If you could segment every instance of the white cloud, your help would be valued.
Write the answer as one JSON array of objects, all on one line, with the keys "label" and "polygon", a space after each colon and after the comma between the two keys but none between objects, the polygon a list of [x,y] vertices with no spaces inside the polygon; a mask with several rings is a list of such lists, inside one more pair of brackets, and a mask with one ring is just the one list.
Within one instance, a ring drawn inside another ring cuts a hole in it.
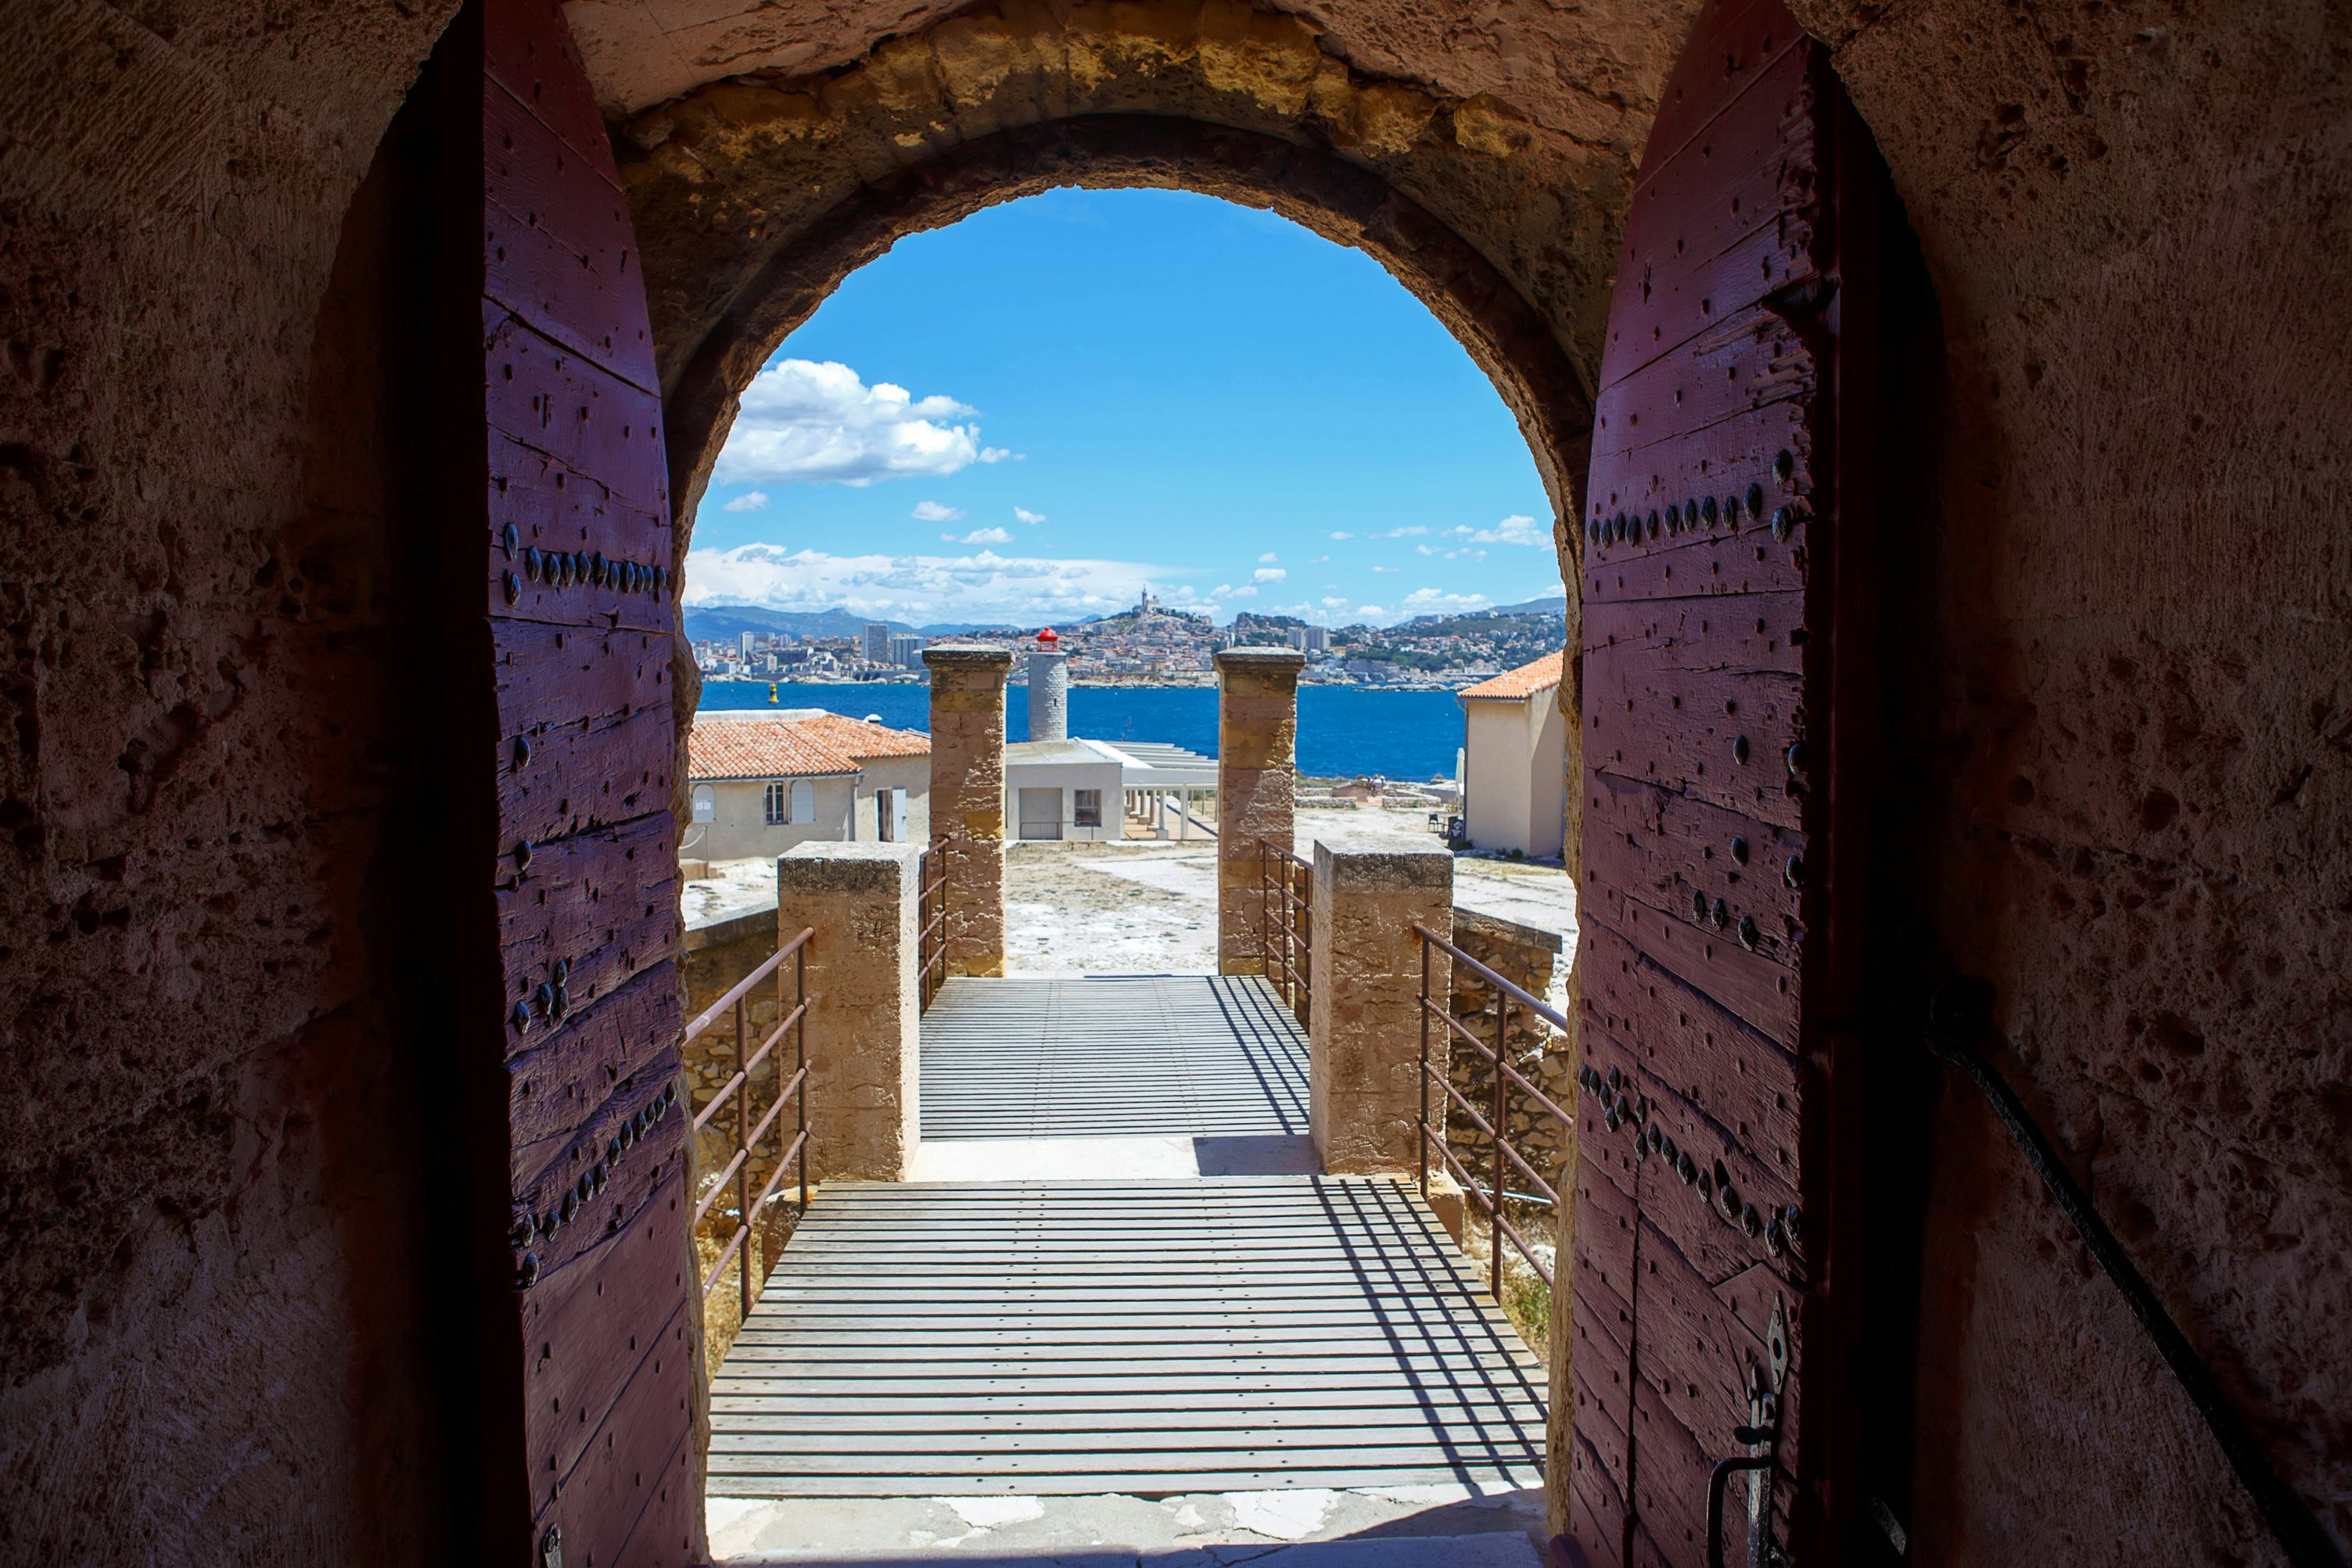
[{"label": "white cloud", "polygon": [[770,497],[762,491],[753,490],[743,493],[725,503],[722,509],[731,513],[742,513],[764,509],[770,503]]},{"label": "white cloud", "polygon": [[835,483],[861,486],[887,478],[949,476],[975,462],[994,462],[1012,455],[1000,448],[982,448],[971,407],[943,394],[914,399],[906,389],[886,382],[866,385],[855,371],[840,362],[782,359],[762,370],[745,391],[737,420],[715,467],[717,482]]},{"label": "white cloud", "polygon": [[1000,447],[984,447],[979,454],[979,461],[984,464],[995,464],[1009,459],[1014,461],[1025,461],[1025,455],[1013,453]]},{"label": "white cloud", "polygon": [[1255,598],[1258,591],[1256,586],[1245,585],[1238,587],[1229,584],[1221,584],[1207,596],[1213,600]]},{"label": "white cloud", "polygon": [[940,536],[943,542],[960,543],[970,545],[991,545],[1010,543],[1013,537],[1011,532],[1000,527],[988,527],[974,530],[960,538],[946,534]]},{"label": "white cloud", "polygon": [[1331,557],[1328,554],[1316,558],[1315,564],[1322,564],[1329,562]]},{"label": "white cloud", "polygon": [[1147,581],[1171,580],[1177,570],[1163,564],[1099,559],[1058,560],[1003,556],[985,549],[957,555],[835,555],[757,542],[726,550],[693,549],[685,562],[683,600],[690,609],[738,603],[789,611],[818,611],[838,606],[862,616],[922,622],[943,620],[1034,622],[1114,612],[1133,605]]},{"label": "white cloud", "polygon": [[931,523],[950,522],[962,519],[966,514],[961,509],[950,507],[932,500],[926,499],[916,506],[909,515],[916,520]]},{"label": "white cloud", "polygon": [[1314,611],[1299,610],[1302,615],[1310,614],[1320,623],[1335,626],[1360,623],[1385,625],[1398,619],[1379,604],[1359,604],[1343,595],[1333,593],[1321,598]]},{"label": "white cloud", "polygon": [[1554,541],[1549,529],[1538,527],[1531,517],[1522,515],[1513,515],[1504,518],[1492,529],[1475,529],[1460,526],[1450,531],[1454,536],[1484,544],[1503,544],[1550,548]]},{"label": "white cloud", "polygon": [[1356,538],[1353,533],[1347,531],[1331,531],[1328,536],[1332,540],[1349,540]]},{"label": "white cloud", "polygon": [[1016,505],[1013,508],[1013,514],[1019,522],[1031,525],[1041,524],[1048,520],[1045,514],[1031,511]]},{"label": "white cloud", "polygon": [[1267,564],[1275,562],[1279,559],[1276,552],[1269,551],[1261,555],[1258,559],[1260,564]]},{"label": "white cloud", "polygon": [[1426,557],[1433,557],[1438,554],[1436,548],[1424,544],[1414,546],[1415,553]]},{"label": "white cloud", "polygon": [[1432,589],[1422,589],[1406,595],[1401,607],[1406,615],[1472,611],[1486,607],[1490,602],[1484,594],[1453,594]]},{"label": "white cloud", "polygon": [[1399,568],[1388,566],[1375,565],[1370,570],[1376,573],[1394,573],[1398,571]]},{"label": "white cloud", "polygon": [[1382,538],[1400,538],[1424,536],[1430,531],[1425,526],[1410,526],[1395,528],[1374,536]]},{"label": "white cloud", "polygon": [[1253,573],[1253,580],[1259,583],[1273,583],[1284,580],[1287,574],[1286,569],[1276,568],[1259,568]]}]

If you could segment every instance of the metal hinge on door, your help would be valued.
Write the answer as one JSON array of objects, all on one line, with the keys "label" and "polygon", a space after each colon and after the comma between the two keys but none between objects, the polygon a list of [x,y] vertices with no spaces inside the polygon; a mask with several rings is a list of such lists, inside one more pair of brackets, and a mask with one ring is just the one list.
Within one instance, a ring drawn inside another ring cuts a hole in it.
[{"label": "metal hinge on door", "polygon": [[1785,1299],[1777,1295],[1768,1332],[1767,1362],[1748,1362],[1747,1372],[1749,1405],[1748,1424],[1734,1429],[1734,1437],[1749,1451],[1718,1460],[1710,1476],[1707,1503],[1707,1568],[1726,1568],[1723,1557],[1727,1493],[1732,1478],[1746,1471],[1755,1474],[1746,1511],[1748,1568],[1791,1568],[1790,1560],[1773,1539],[1771,1531],[1781,1398],[1789,1369],[1790,1351]]}]

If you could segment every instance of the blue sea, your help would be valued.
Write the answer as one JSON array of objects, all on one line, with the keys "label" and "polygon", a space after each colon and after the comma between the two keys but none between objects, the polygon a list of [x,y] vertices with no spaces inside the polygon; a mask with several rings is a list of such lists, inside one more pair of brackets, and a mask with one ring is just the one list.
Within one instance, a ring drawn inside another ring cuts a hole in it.
[{"label": "blue sea", "polygon": [[[1320,777],[1382,776],[1403,781],[1452,776],[1464,734],[1464,714],[1452,692],[1390,691],[1364,687],[1307,685],[1299,689],[1298,755],[1302,773]],[[1070,692],[1070,732],[1076,737],[1110,741],[1160,741],[1213,756],[1217,749],[1215,690],[1208,687],[1076,687]],[[774,706],[822,709],[913,731],[928,731],[929,688],[920,685],[778,684]],[[770,683],[709,681],[703,687],[701,707],[709,710],[769,707]],[[1026,737],[1026,687],[1008,687],[1008,738]]]}]

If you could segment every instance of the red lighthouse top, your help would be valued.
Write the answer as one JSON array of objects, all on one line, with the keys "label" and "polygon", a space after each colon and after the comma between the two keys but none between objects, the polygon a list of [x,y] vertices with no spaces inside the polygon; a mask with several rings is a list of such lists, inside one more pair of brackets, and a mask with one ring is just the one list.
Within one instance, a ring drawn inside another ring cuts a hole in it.
[{"label": "red lighthouse top", "polygon": [[1046,645],[1050,647],[1057,643],[1059,639],[1053,628],[1047,627],[1039,633],[1036,640],[1039,643]]}]

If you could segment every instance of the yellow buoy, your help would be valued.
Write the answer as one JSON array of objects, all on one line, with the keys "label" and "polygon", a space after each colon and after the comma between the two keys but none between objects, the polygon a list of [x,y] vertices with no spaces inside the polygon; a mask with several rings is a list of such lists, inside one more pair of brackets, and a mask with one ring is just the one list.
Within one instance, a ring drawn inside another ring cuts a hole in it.
[{"label": "yellow buoy", "polygon": [[779,703],[778,687],[776,683],[771,683],[769,688],[769,701],[772,706]]}]

